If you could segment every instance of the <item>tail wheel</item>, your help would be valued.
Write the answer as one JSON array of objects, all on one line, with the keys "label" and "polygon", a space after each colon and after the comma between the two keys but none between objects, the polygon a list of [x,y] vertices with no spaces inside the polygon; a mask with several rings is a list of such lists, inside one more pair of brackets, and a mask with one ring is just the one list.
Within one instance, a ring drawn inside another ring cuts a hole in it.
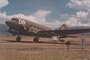
[{"label": "tail wheel", "polygon": [[19,35],[16,39],[17,42],[20,42],[21,41],[21,37]]},{"label": "tail wheel", "polygon": [[62,37],[58,37],[59,41],[63,42],[66,41],[60,38]]},{"label": "tail wheel", "polygon": [[64,40],[59,37],[59,41],[64,42],[66,40]]},{"label": "tail wheel", "polygon": [[39,41],[39,37],[35,37],[33,41],[36,43],[40,42]]}]

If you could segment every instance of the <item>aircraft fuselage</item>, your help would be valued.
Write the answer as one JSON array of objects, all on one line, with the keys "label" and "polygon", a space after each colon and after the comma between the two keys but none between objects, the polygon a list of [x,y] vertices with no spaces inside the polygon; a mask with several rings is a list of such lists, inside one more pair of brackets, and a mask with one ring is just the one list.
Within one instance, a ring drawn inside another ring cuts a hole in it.
[{"label": "aircraft fuselage", "polygon": [[9,27],[10,29],[18,32],[17,34],[25,35],[25,34],[30,36],[30,35],[34,36],[33,35],[35,36],[35,32],[36,33],[39,31],[43,31],[50,30],[52,29],[45,26],[32,22],[31,21],[19,18],[12,18],[11,20],[7,20],[6,23]]}]

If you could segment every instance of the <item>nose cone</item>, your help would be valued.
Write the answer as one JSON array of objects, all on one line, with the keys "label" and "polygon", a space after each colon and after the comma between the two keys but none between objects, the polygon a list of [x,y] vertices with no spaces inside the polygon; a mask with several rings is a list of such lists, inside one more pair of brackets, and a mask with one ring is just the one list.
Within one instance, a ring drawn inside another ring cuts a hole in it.
[{"label": "nose cone", "polygon": [[11,21],[10,20],[6,20],[5,22],[7,25],[11,24]]},{"label": "nose cone", "polygon": [[5,23],[8,24],[8,21],[6,19]]}]

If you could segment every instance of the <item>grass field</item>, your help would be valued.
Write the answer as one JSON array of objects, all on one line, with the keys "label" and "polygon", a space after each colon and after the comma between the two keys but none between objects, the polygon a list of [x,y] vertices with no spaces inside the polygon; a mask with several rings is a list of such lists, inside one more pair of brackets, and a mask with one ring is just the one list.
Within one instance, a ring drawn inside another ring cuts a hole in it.
[{"label": "grass field", "polygon": [[[70,49],[68,50],[67,51],[67,46],[65,44],[61,44],[49,43],[52,41],[48,39],[41,39],[39,40],[44,42],[40,43],[34,43],[30,40],[33,38],[29,38],[27,37],[22,39],[23,42],[13,42],[15,39],[15,37],[7,37],[9,38],[5,37],[1,37],[3,38],[0,38],[0,60],[90,60],[90,52],[89,48],[90,49],[89,45],[89,41],[90,38],[87,38],[87,42],[85,43],[88,43],[88,45],[84,45],[84,49],[82,52],[81,48],[81,45],[70,45]],[[79,40],[79,38],[74,38],[78,40]],[[78,41],[76,42],[79,43]],[[10,41],[11,40],[13,41]]]}]

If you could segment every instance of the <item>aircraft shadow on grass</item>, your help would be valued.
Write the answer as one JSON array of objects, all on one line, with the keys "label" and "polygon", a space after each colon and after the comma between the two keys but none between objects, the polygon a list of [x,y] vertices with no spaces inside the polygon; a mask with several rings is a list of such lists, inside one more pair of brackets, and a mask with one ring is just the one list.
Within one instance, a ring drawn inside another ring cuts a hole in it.
[{"label": "aircraft shadow on grass", "polygon": [[[71,41],[61,42],[52,42],[48,41],[50,42],[46,41],[40,41],[37,43],[36,44],[40,43],[39,44],[41,43],[46,44],[59,44],[72,45],[81,45],[80,43],[76,43],[75,41]],[[1,43],[35,43],[32,41],[20,41],[20,42],[9,40],[4,40],[0,42]],[[87,43],[83,44],[83,45],[88,46],[90,46],[90,44],[88,43]]]},{"label": "aircraft shadow on grass", "polygon": [[[56,44],[60,45],[58,44],[62,45],[58,48],[55,49],[65,49],[70,50],[68,49],[72,50],[77,50],[77,49],[81,50],[82,48],[81,46],[80,48],[81,44],[79,43],[77,43],[73,41],[62,42],[52,42],[48,41],[50,42],[46,41],[40,41],[37,43],[35,44],[53,44],[58,45]],[[35,42],[31,41],[23,41],[19,42],[10,40],[2,40],[4,41],[0,41],[0,43],[22,43],[20,44],[27,43],[32,43],[33,44]],[[84,44],[84,46],[90,46],[90,44]],[[73,46],[78,46],[80,47],[71,47],[71,44]],[[87,49],[88,48],[84,47],[83,50]],[[47,49],[54,49],[52,48],[48,48],[47,46]],[[67,43],[69,42],[70,44],[69,46]],[[67,47],[66,49],[65,44]],[[90,50],[89,47],[88,50]],[[64,47],[61,47],[62,46]],[[69,47],[70,48],[68,48],[68,47]]]}]

